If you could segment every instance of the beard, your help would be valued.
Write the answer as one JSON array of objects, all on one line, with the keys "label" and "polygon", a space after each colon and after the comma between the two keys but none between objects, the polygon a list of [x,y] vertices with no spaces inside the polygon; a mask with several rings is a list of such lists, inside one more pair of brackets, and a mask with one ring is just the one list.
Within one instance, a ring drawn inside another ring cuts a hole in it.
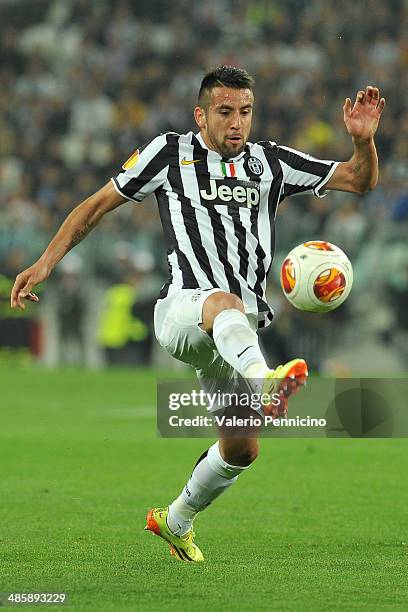
[{"label": "beard", "polygon": [[220,140],[208,131],[209,138],[215,150],[221,154],[225,158],[232,158],[238,156],[245,148],[246,140],[242,139],[242,140],[239,144],[235,145],[231,143],[226,140]]},{"label": "beard", "polygon": [[223,156],[224,157],[228,158],[232,158],[237,156],[243,151],[245,147],[245,143],[243,142],[239,144],[241,145],[234,145],[236,146],[224,142],[222,148],[220,146],[220,151]]}]

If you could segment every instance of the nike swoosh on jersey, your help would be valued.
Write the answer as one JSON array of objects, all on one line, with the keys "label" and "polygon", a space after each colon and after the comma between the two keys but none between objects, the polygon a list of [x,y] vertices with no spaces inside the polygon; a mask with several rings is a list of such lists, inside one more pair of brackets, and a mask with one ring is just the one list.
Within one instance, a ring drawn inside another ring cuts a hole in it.
[{"label": "nike swoosh on jersey", "polygon": [[197,163],[201,161],[202,160],[186,160],[186,159],[184,156],[183,159],[181,161],[181,165],[188,165]]}]

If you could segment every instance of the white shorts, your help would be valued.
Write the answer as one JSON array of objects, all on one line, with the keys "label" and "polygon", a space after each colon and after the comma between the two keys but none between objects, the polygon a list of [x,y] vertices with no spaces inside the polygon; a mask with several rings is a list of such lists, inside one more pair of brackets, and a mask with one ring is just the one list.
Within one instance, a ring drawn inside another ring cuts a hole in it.
[{"label": "white shorts", "polygon": [[[214,393],[219,390],[219,380],[225,381],[222,391],[234,392],[242,379],[236,370],[228,363],[220,355],[211,336],[200,327],[204,302],[212,294],[222,290],[214,288],[209,290],[201,289],[181,289],[177,292],[157,301],[154,311],[154,322],[155,334],[159,344],[169,352],[173,357],[194,367],[202,388],[209,393]],[[246,314],[252,329],[257,330],[257,315]],[[214,408],[219,409],[221,405]]]}]

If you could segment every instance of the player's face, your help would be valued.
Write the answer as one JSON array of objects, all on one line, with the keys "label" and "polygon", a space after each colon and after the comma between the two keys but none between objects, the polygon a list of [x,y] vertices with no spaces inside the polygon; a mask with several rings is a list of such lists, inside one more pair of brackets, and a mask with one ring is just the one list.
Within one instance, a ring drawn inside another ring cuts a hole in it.
[{"label": "player's face", "polygon": [[220,86],[213,88],[207,109],[197,108],[195,112],[196,120],[200,128],[203,139],[209,148],[218,151],[224,158],[231,158],[237,156],[244,150],[251,128],[253,104],[254,100],[252,91],[248,89],[237,89]]}]

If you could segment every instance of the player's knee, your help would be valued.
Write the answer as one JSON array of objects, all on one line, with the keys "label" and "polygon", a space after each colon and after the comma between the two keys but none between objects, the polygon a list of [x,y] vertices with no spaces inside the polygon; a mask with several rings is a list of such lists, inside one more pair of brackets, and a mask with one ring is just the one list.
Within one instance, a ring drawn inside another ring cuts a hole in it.
[{"label": "player's knee", "polygon": [[[230,293],[220,292],[220,297],[217,305],[219,312],[230,309],[236,309],[244,313],[244,306],[242,301],[239,297],[235,295]],[[218,294],[213,294],[216,295]]]},{"label": "player's knee", "polygon": [[258,456],[259,452],[259,448],[257,444],[253,444],[241,447],[233,451],[228,453],[228,458],[225,459],[231,465],[244,466],[248,466],[254,462]]},{"label": "player's knee", "polygon": [[245,312],[244,306],[242,300],[236,295],[222,291],[211,294],[204,303],[202,319],[203,319],[202,327],[207,331],[211,330],[216,316],[225,310],[236,309],[243,313]]},{"label": "player's knee", "polygon": [[242,300],[237,296],[231,293],[223,292],[218,292],[211,295],[205,302],[212,310],[214,318],[218,314],[224,310],[233,309],[237,309],[244,313],[244,306]]}]

